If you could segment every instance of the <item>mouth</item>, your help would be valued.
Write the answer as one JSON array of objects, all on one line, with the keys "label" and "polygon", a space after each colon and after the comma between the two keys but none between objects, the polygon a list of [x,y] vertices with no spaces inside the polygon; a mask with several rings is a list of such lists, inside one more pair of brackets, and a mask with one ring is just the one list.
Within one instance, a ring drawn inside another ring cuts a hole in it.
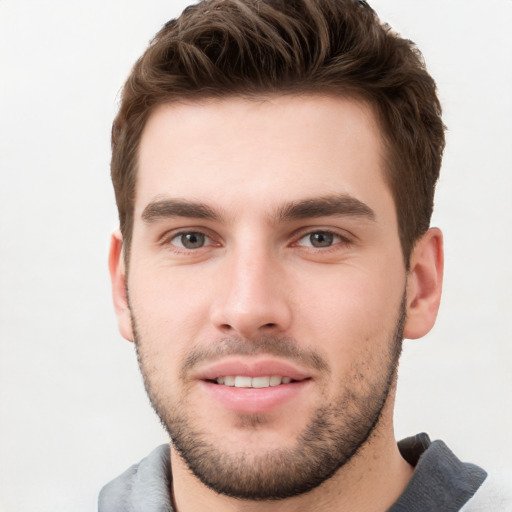
[{"label": "mouth", "polygon": [[221,385],[236,387],[270,387],[289,383],[295,381],[301,381],[312,377],[311,373],[289,362],[271,358],[264,357],[258,358],[241,358],[234,357],[228,358],[208,364],[194,372],[191,378],[212,382]]},{"label": "mouth", "polygon": [[[229,387],[261,389],[264,388],[280,386],[280,385],[293,383],[300,381],[290,378],[292,377],[274,375],[270,376],[262,376],[254,377],[242,375],[236,376],[221,376],[211,381],[212,383]],[[300,380],[306,380],[305,378]]]},{"label": "mouth", "polygon": [[253,359],[244,359],[232,358],[214,363],[203,369],[195,375],[196,381],[212,400],[223,408],[239,413],[254,414],[260,414],[276,410],[286,404],[290,407],[309,389],[313,381],[313,377],[309,372],[305,371],[290,363],[269,358]]}]

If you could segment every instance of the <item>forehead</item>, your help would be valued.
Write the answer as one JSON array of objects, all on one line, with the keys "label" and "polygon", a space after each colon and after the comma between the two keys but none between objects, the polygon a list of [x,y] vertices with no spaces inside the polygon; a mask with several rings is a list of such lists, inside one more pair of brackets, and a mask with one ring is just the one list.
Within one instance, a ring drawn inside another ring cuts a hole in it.
[{"label": "forehead", "polygon": [[135,218],[139,217],[145,205],[159,196],[168,196],[205,201],[223,208],[245,208],[254,203],[277,208],[280,202],[333,194],[348,194],[364,201],[376,202],[389,201],[391,195],[384,178],[384,162],[382,141],[376,119],[370,107],[359,101],[340,97],[308,96],[277,96],[260,99],[230,98],[161,105],[150,115],[140,142],[135,208]]}]

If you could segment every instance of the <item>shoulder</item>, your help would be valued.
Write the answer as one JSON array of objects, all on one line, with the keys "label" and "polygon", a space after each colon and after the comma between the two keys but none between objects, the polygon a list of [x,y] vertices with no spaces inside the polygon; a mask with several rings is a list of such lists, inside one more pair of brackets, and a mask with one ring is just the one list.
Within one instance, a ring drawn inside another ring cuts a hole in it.
[{"label": "shoulder", "polygon": [[[399,442],[399,448],[402,455],[415,469],[411,479],[403,493],[388,512],[424,512],[439,511],[452,512],[459,511],[476,495],[488,476],[486,471],[477,465],[461,461],[441,440],[431,442],[427,434],[420,434]],[[471,512],[470,508],[465,512]]]},{"label": "shoulder", "polygon": [[161,445],[152,451],[149,455],[104,486],[99,495],[98,506],[99,512],[149,512],[167,510],[171,511],[169,492],[171,475],[169,449],[169,445]]},{"label": "shoulder", "polygon": [[508,471],[503,471],[491,472],[471,499],[465,505],[460,512],[512,512],[512,470]]}]

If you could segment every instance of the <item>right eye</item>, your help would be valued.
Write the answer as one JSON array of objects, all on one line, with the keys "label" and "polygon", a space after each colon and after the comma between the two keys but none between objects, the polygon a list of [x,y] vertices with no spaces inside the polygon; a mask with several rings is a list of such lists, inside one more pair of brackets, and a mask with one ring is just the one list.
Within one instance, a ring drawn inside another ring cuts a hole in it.
[{"label": "right eye", "polygon": [[213,243],[210,237],[200,232],[193,232],[182,232],[175,235],[170,241],[172,245],[181,249],[185,249],[190,250],[199,249],[207,245],[212,245]]}]

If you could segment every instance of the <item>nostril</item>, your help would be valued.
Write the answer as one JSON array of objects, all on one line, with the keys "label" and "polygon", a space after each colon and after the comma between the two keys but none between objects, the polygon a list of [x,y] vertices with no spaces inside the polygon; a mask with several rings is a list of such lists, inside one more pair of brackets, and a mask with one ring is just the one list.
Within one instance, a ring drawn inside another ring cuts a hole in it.
[{"label": "nostril", "polygon": [[274,323],[265,323],[263,327],[271,328],[275,328],[276,326],[276,324]]}]

